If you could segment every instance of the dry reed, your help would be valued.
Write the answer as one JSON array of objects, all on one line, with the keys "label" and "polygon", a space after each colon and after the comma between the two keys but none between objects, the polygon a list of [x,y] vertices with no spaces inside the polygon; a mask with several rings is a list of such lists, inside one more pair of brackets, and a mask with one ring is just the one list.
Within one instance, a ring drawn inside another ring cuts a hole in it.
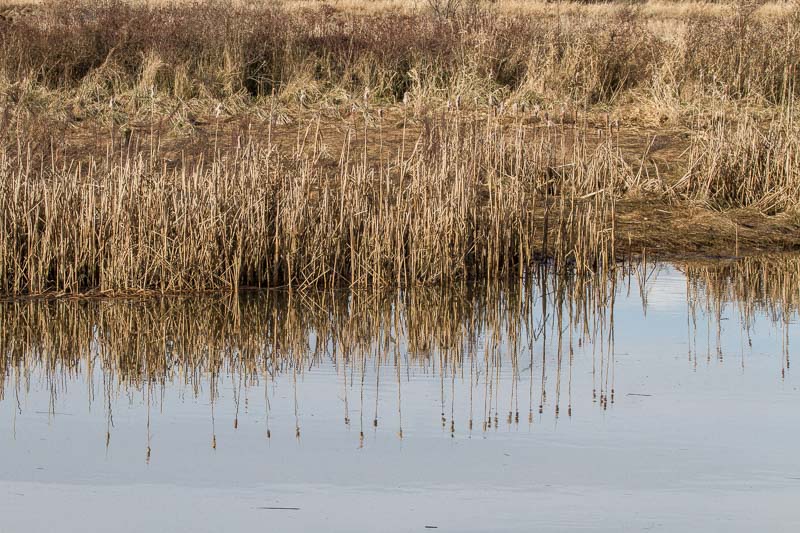
[{"label": "dry reed", "polygon": [[[800,180],[796,175],[797,135],[793,123],[799,41],[793,8],[764,17],[747,1],[709,17],[690,11],[670,22],[669,32],[632,6],[608,6],[591,12],[576,8],[538,18],[469,8],[444,16],[426,11],[349,13],[324,5],[314,9],[284,9],[280,5],[111,3],[54,2],[1,21],[0,46],[0,295],[236,290],[240,287],[378,287],[526,277],[540,259],[588,272],[603,271],[616,262],[618,201],[649,196],[661,202],[699,202],[717,209],[748,208],[766,214],[796,212]],[[640,103],[661,121],[690,109],[713,110],[710,127],[693,114],[694,137],[683,178],[673,182],[648,161],[655,139],[643,154],[622,153],[618,120],[584,118],[621,102]],[[745,114],[720,123],[717,117],[731,108],[766,107],[780,117],[768,127]],[[190,130],[198,151],[164,150],[170,128]],[[340,129],[339,145],[332,148],[321,127],[323,115]],[[296,133],[292,139],[272,132],[288,122]],[[384,146],[384,133],[391,130],[401,138]],[[386,103],[393,106],[395,121],[385,120]]]},{"label": "dry reed", "polygon": [[419,137],[402,144],[395,153],[369,151],[376,128],[369,129],[370,114],[365,110],[357,129],[365,128],[357,144],[352,129],[338,156],[328,154],[313,121],[299,134],[296,146],[287,153],[273,144],[240,139],[235,149],[216,152],[210,160],[171,162],[135,141],[112,147],[104,158],[77,161],[55,151],[45,155],[17,145],[0,154],[0,292],[6,295],[95,292],[234,290],[241,286],[278,287],[375,287],[523,277],[538,260],[552,258],[559,264],[575,264],[584,272],[605,269],[614,263],[614,214],[616,200],[647,185],[621,158],[608,131],[593,149],[582,135],[575,135],[568,144],[554,127],[532,128],[520,122],[504,128],[500,118],[455,111],[431,117]]},{"label": "dry reed", "polygon": [[800,204],[800,172],[799,168],[800,146],[800,135],[792,119],[793,113],[789,112],[764,127],[747,118],[732,125],[722,119],[695,139],[689,159],[689,172],[674,185],[688,196],[718,209],[739,208],[752,208],[766,214],[774,214],[786,211],[796,211]]}]

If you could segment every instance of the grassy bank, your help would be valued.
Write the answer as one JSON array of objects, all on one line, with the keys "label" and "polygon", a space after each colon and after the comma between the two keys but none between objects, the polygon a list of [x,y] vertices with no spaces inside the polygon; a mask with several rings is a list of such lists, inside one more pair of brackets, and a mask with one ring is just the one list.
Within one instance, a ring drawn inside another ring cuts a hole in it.
[{"label": "grassy bank", "polygon": [[[739,124],[733,133],[721,125],[715,135],[695,138],[688,153],[688,167],[680,180],[668,181],[644,158],[637,166],[625,160],[615,125],[587,134],[588,127],[532,125],[513,117],[454,110],[426,118],[418,135],[401,130],[400,146],[385,145],[381,111],[356,117],[339,150],[333,153],[321,134],[319,119],[299,127],[293,149],[241,136],[233,148],[219,149],[217,137],[210,140],[213,155],[175,160],[160,154],[152,139],[118,139],[102,157],[77,160],[52,146],[46,154],[22,142],[7,146],[0,163],[3,174],[0,225],[0,277],[4,294],[213,290],[252,286],[381,286],[520,277],[545,257],[590,273],[606,269],[620,257],[653,246],[654,236],[670,234],[674,252],[696,244],[690,231],[675,232],[693,211],[717,213],[735,210],[796,224],[799,134],[788,123],[776,123],[766,136],[754,125]],[[699,238],[718,240],[708,248],[734,254],[753,245],[752,225],[730,221],[720,226],[700,227]],[[755,242],[765,236],[756,226]],[[643,225],[656,212],[651,228]]]},{"label": "grassy bank", "polygon": [[795,8],[784,4],[511,5],[464,5],[444,13],[434,7],[349,9],[333,4],[58,3],[36,4],[0,21],[0,293],[7,295],[234,290],[242,286],[379,287],[523,277],[542,258],[586,272],[604,271],[624,256],[648,250],[659,255],[732,255],[800,247],[800,174],[797,163],[800,135],[794,121],[799,37]]},{"label": "grassy bank", "polygon": [[93,100],[106,103],[111,96],[121,101],[154,93],[179,100],[276,97],[302,106],[327,105],[352,99],[381,103],[421,100],[427,103],[459,97],[464,101],[484,103],[500,101],[534,104],[562,103],[577,106],[626,102],[661,108],[653,111],[655,120],[671,119],[687,106],[735,100],[764,105],[779,103],[796,94],[798,57],[797,10],[784,4],[771,4],[772,10],[751,1],[693,10],[698,4],[674,4],[686,7],[660,11],[623,3],[598,6],[554,3],[510,9],[511,4],[486,5],[463,2],[444,12],[420,3],[418,9],[377,8],[361,13],[326,2],[299,4],[199,3],[43,2],[4,24],[0,46],[0,68],[4,84],[18,84],[37,94],[54,91],[82,106]]}]

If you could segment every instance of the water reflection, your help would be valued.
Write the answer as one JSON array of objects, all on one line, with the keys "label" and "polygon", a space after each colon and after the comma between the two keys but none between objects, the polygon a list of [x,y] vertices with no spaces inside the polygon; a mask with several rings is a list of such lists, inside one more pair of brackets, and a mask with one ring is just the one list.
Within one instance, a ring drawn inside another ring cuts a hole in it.
[{"label": "water reflection", "polygon": [[[48,397],[47,413],[53,424],[70,424],[59,409],[76,388],[92,413],[101,405],[105,420],[105,446],[112,446],[116,412],[134,405],[145,410],[146,460],[153,454],[153,416],[174,410],[176,403],[196,401],[191,414],[206,413],[210,446],[216,450],[220,423],[237,429],[243,416],[257,420],[267,441],[277,432],[304,439],[304,424],[311,424],[318,436],[335,427],[334,419],[363,447],[368,433],[388,432],[403,440],[421,418],[418,411],[436,409],[441,432],[451,438],[519,430],[572,417],[575,409],[613,410],[618,394],[647,398],[652,392],[629,386],[617,391],[617,337],[636,338],[639,320],[657,311],[659,327],[683,335],[690,365],[680,373],[732,357],[745,371],[757,329],[767,324],[780,338],[780,363],[775,370],[776,381],[786,377],[790,361],[790,328],[796,321],[800,291],[800,257],[776,256],[704,264],[670,265],[640,262],[617,269],[613,274],[585,278],[543,268],[527,280],[496,286],[469,286],[372,293],[334,292],[313,293],[253,292],[234,297],[207,296],[148,299],[25,301],[6,302],[1,305],[0,362],[5,377],[0,383],[1,402],[14,404],[12,427],[28,408],[41,409],[40,403],[24,400],[45,393]],[[616,315],[621,301],[626,315],[621,323]]]}]

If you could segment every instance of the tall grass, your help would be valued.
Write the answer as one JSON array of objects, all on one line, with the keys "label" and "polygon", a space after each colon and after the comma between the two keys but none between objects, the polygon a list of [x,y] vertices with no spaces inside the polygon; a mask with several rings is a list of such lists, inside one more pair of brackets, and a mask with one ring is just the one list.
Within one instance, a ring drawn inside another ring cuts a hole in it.
[{"label": "tall grass", "polygon": [[[525,277],[542,258],[589,273],[609,269],[622,245],[616,236],[618,201],[649,196],[663,202],[698,203],[718,209],[746,208],[769,214],[797,211],[800,185],[797,168],[798,137],[794,122],[799,37],[793,8],[762,18],[745,2],[708,18],[692,12],[661,27],[632,6],[609,6],[589,17],[578,8],[537,18],[470,8],[444,15],[425,11],[346,13],[326,5],[294,10],[245,3],[159,4],[56,2],[0,24],[0,295],[12,296],[50,293],[233,290],[243,287],[379,287]],[[643,101],[657,112],[699,104],[712,119],[710,125],[694,126],[694,140],[680,162],[688,168],[677,181],[664,176],[639,153],[623,152],[618,121],[590,112],[620,101]],[[770,126],[743,113],[718,121],[724,103],[739,109],[765,104],[780,116]],[[198,135],[167,150],[161,123],[177,121]],[[191,109],[213,103],[211,116],[194,116]],[[291,140],[277,124],[294,121]],[[334,144],[325,130],[338,128]]]},{"label": "tall grass", "polygon": [[496,107],[487,113],[458,109],[421,115],[422,129],[415,135],[402,127],[397,144],[383,144],[383,113],[365,108],[353,115],[337,154],[324,139],[318,117],[298,126],[296,143],[276,142],[270,133],[257,137],[239,136],[231,146],[211,138],[205,154],[177,158],[161,151],[157,138],[119,135],[111,125],[106,155],[78,157],[57,145],[26,142],[23,135],[0,150],[0,295],[236,290],[241,287],[378,287],[524,278],[544,259],[588,273],[611,269],[626,245],[618,235],[618,203],[643,199],[688,206],[698,203],[717,209],[746,208],[762,214],[797,213],[800,184],[796,164],[800,142],[786,115],[766,129],[746,120],[732,128],[721,122],[696,137],[687,157],[688,172],[673,184],[623,158],[615,125],[595,131],[584,126],[528,123],[520,112]]},{"label": "tall grass", "polygon": [[642,187],[639,179],[621,157],[609,132],[595,149],[580,135],[569,144],[551,128],[503,127],[500,119],[455,111],[430,119],[419,137],[402,144],[394,153],[372,150],[376,128],[366,129],[357,143],[348,139],[339,155],[328,154],[313,121],[291,151],[241,138],[236,149],[216,151],[212,159],[172,162],[145,147],[119,146],[103,158],[78,161],[64,155],[29,152],[22,143],[0,152],[0,290],[5,295],[156,290],[160,292],[235,289],[241,286],[404,286],[469,280],[523,277],[538,260],[549,257],[587,271],[606,268],[614,262],[614,213],[616,199]]},{"label": "tall grass", "polygon": [[747,117],[737,122],[731,123],[726,120],[720,120],[696,138],[689,157],[689,171],[674,187],[682,189],[689,197],[703,202],[716,209],[751,208],[765,214],[774,214],[789,211],[797,212],[800,202],[800,134],[793,121],[791,111],[766,125],[761,125]]},{"label": "tall grass", "polygon": [[685,15],[654,21],[637,8],[622,4],[591,11],[553,8],[534,17],[484,8],[460,9],[446,17],[427,11],[381,11],[358,14],[323,3],[315,7],[287,10],[277,3],[264,4],[208,2],[194,4],[158,3],[151,5],[112,0],[96,3],[67,0],[43,4],[34,15],[5,24],[0,35],[0,78],[11,84],[25,81],[49,89],[106,99],[143,88],[179,98],[221,98],[233,95],[252,97],[275,94],[305,104],[368,94],[378,101],[399,101],[409,97],[450,97],[457,93],[470,98],[509,97],[534,102],[549,99],[587,104],[615,101],[628,94],[658,103],[666,92],[681,105],[705,97],[743,99],[759,102],[780,102],[797,92],[798,37],[796,10],[787,9],[772,17],[758,17],[745,1],[739,7],[708,16],[688,11]]}]

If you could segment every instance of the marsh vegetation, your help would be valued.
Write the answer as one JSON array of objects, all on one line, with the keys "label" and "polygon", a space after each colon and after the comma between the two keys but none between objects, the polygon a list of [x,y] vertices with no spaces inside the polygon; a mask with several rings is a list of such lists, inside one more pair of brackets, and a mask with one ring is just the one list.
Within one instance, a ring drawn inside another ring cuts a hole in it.
[{"label": "marsh vegetation", "polygon": [[454,530],[619,529],[796,530],[796,380],[790,369],[800,307],[800,238],[800,131],[797,120],[800,7],[790,2],[426,0],[106,0],[0,1],[0,424],[0,528],[50,531],[55,515],[63,532],[117,526],[134,530],[324,530],[422,529],[441,525]]},{"label": "marsh vegetation", "polygon": [[0,41],[0,292],[6,295],[234,290],[240,287],[381,287],[524,278],[542,259],[596,273],[631,255],[736,255],[798,247],[798,151],[800,136],[794,121],[798,54],[797,10],[790,4],[498,4],[464,3],[450,9],[377,4],[360,8],[329,3],[47,3],[15,8],[3,20]]}]

